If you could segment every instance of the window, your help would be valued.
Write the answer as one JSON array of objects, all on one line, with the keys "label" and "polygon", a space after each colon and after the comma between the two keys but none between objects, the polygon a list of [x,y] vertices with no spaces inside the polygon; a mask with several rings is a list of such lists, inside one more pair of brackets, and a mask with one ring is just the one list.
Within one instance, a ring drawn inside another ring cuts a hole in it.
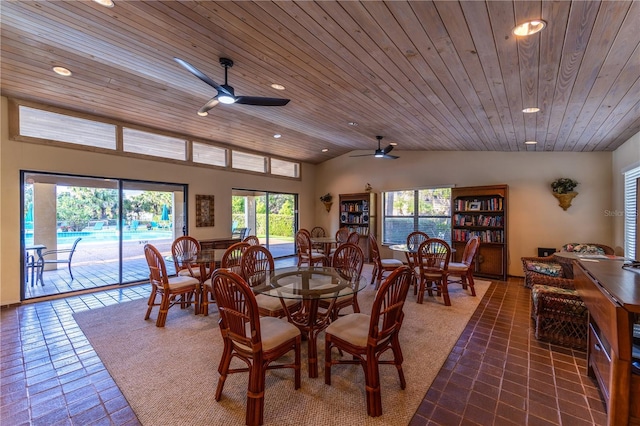
[{"label": "window", "polygon": [[637,260],[640,258],[640,253],[638,253],[638,200],[640,188],[640,166],[624,173],[624,242],[625,246],[624,249],[625,257]]},{"label": "window", "polygon": [[123,128],[123,148],[125,152],[129,152],[178,160],[186,160],[186,142],[185,140],[127,128]]},{"label": "window", "polygon": [[299,169],[299,164],[293,162],[271,158],[271,174],[296,178],[300,176]]},{"label": "window", "polygon": [[382,193],[383,203],[382,209],[383,215],[383,244],[394,244],[405,243],[408,234],[417,230],[425,232],[431,237],[443,239],[450,243],[451,229],[451,188],[433,188],[431,189],[409,190],[385,192]]},{"label": "window", "polygon": [[94,121],[27,107],[20,105],[19,110],[19,134],[23,136],[50,140],[116,150],[116,125]]},{"label": "window", "polygon": [[199,142],[193,142],[193,161],[199,163],[223,167],[227,167],[227,151],[226,149]]},{"label": "window", "polygon": [[259,155],[252,154],[236,151],[232,151],[232,167],[235,169],[239,169],[263,173],[267,172],[266,171],[266,157]]},{"label": "window", "polygon": [[[55,108],[56,112],[34,107],[31,102],[23,101],[18,102],[10,101],[9,117],[11,121],[17,120],[18,126],[14,131],[10,125],[10,137],[25,142],[43,144],[58,142],[77,145],[66,147],[84,150],[90,147],[108,150],[114,155],[121,155],[124,151],[129,156],[153,156],[158,161],[195,163],[205,165],[269,174],[273,176],[300,179],[301,163],[271,158],[267,155],[253,154],[235,151],[227,147],[216,146],[206,142],[196,142],[185,136],[167,136],[150,131],[132,129],[114,120],[99,118],[76,117],[73,112]],[[118,146],[117,137],[118,131],[122,132],[122,146]],[[233,165],[229,164],[232,159]]]}]

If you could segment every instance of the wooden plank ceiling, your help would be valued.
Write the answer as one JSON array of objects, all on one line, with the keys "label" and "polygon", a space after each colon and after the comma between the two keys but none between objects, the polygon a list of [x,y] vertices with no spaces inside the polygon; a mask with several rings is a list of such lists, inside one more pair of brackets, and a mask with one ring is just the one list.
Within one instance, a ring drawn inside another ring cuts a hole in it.
[{"label": "wooden plank ceiling", "polygon": [[[372,151],[377,147],[376,135],[384,135],[383,144],[396,141],[400,150],[523,151],[612,151],[640,129],[640,1],[413,1],[315,2],[115,1],[115,8],[105,8],[92,1],[6,1],[1,2],[1,90],[3,96],[33,101],[187,135],[201,139],[315,164],[353,150]],[[224,70],[219,63],[220,56],[234,60],[227,79],[237,95],[291,98],[287,106],[217,105],[206,118],[195,114],[217,92],[176,63],[174,57],[184,58],[219,84],[224,83]],[[540,34],[518,39],[510,32],[515,25],[533,19],[544,19],[548,25]],[[53,65],[66,66],[74,75],[62,78],[51,71]],[[537,114],[523,114],[523,107],[539,106]],[[270,88],[272,82],[286,86],[284,92]],[[527,147],[523,142],[532,140],[539,144]]]}]

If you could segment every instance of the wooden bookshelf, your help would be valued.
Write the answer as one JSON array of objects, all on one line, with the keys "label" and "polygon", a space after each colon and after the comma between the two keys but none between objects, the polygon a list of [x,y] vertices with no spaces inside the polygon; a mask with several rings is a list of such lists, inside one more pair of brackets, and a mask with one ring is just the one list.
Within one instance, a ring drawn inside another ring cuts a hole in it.
[{"label": "wooden bookshelf", "polygon": [[508,185],[494,185],[487,186],[452,188],[451,196],[452,204],[452,247],[456,249],[454,256],[455,260],[459,262],[469,238],[476,235],[480,237],[480,245],[476,259],[474,275],[503,280],[507,279],[507,257],[508,253],[507,238],[507,211]]},{"label": "wooden bookshelf", "polygon": [[376,237],[376,193],[368,192],[363,193],[345,194],[339,194],[339,227],[347,227],[350,232],[358,232],[360,239],[359,245],[365,254],[365,258],[369,261],[369,250],[368,237],[371,232]]}]

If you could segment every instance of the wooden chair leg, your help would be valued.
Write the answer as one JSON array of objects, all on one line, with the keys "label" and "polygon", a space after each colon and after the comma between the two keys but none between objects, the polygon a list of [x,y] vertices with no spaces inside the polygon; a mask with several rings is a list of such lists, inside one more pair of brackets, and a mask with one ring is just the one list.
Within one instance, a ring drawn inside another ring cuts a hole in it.
[{"label": "wooden chair leg", "polygon": [[223,353],[218,367],[218,371],[220,375],[217,386],[215,396],[215,401],[220,401],[222,394],[223,388],[227,377],[232,356],[232,348],[230,344],[228,344],[226,339],[224,339],[224,344]]},{"label": "wooden chair leg", "polygon": [[147,320],[149,319],[151,312],[155,302],[156,292],[155,286],[151,292],[148,301],[148,308],[145,316],[144,319]]},{"label": "wooden chair leg", "polygon": [[167,294],[163,294],[157,319],[156,324],[157,327],[164,327],[165,325],[169,307],[170,305],[170,298]]},{"label": "wooden chair leg", "polygon": [[264,392],[266,376],[266,368],[262,366],[261,360],[254,359],[250,368],[247,396],[246,424],[250,426],[258,426],[263,424],[264,396]]},{"label": "wooden chair leg", "polygon": [[451,303],[448,290],[448,278],[444,276],[441,281],[441,283],[442,295],[445,306],[451,306]]},{"label": "wooden chair leg", "polygon": [[381,393],[379,371],[377,359],[375,355],[369,356],[368,354],[366,363],[365,380],[367,410],[368,416],[375,417],[382,415],[382,408]]}]

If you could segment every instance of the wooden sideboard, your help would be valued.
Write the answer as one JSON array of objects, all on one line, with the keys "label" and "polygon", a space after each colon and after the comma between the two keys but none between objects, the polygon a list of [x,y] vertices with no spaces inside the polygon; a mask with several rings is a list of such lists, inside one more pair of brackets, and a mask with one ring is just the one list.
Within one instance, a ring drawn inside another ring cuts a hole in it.
[{"label": "wooden sideboard", "polygon": [[621,261],[610,260],[588,261],[574,261],[574,274],[575,286],[590,313],[587,360],[588,366],[588,374],[596,379],[607,405],[608,426],[640,425],[640,375],[632,373],[632,362],[639,360],[633,357],[633,326],[640,318],[640,271],[623,269]]},{"label": "wooden sideboard", "polygon": [[202,250],[207,250],[214,249],[212,250],[221,249],[226,249],[233,244],[241,241],[241,238],[235,238],[230,237],[226,238],[219,238],[215,239],[199,240]]}]

